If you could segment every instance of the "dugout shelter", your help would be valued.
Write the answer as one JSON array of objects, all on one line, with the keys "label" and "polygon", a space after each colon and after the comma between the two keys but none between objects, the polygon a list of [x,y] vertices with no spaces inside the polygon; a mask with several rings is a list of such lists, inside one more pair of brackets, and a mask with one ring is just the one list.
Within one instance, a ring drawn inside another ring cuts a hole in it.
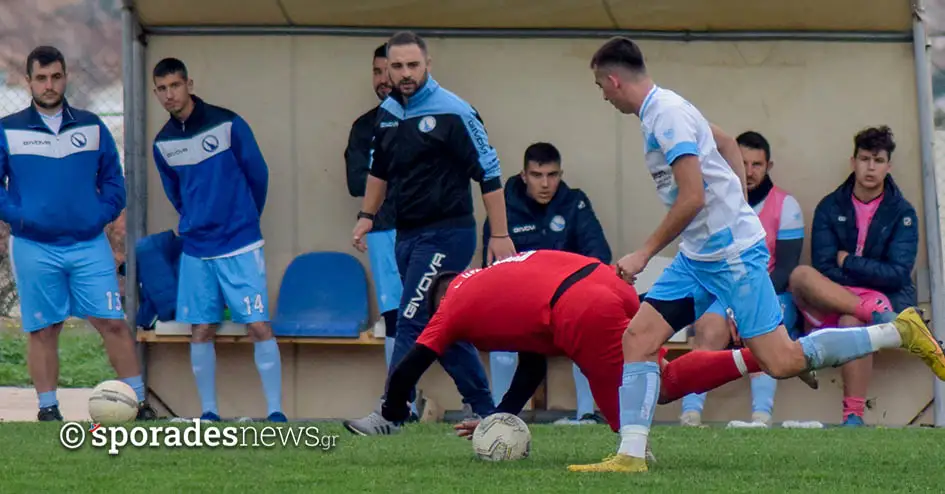
[{"label": "dugout shelter", "polygon": [[[520,171],[525,146],[542,139],[561,149],[568,183],[588,192],[616,256],[635,249],[665,214],[643,165],[641,135],[636,117],[620,115],[602,99],[588,66],[592,52],[610,35],[627,35],[640,41],[656,81],[681,93],[733,135],[752,128],[763,133],[773,145],[774,180],[801,202],[808,234],[815,204],[847,176],[854,133],[869,125],[890,124],[898,139],[893,175],[921,217],[920,252],[915,273],[921,305],[932,309],[933,323],[945,335],[945,321],[939,203],[933,159],[931,83],[922,5],[919,0],[872,0],[868,9],[855,0],[713,0],[592,0],[438,0],[392,1],[215,0],[126,0],[124,7],[125,121],[128,187],[128,262],[133,269],[135,241],[145,235],[176,227],[177,216],[164,194],[151,155],[152,140],[167,116],[152,94],[151,69],[164,56],[180,57],[187,65],[199,96],[240,113],[251,125],[271,169],[270,190],[263,220],[271,304],[275,304],[284,270],[295,257],[309,251],[342,251],[358,256],[367,270],[369,262],[348,245],[359,201],[347,195],[342,155],[352,120],[377,103],[369,84],[371,51],[396,30],[412,29],[428,39],[434,77],[480,110],[506,178]],[[385,377],[382,341],[365,334],[357,340],[282,340],[285,412],[292,419],[359,417],[376,407]],[[875,360],[867,421],[880,424],[945,423],[945,402],[933,399],[942,389],[920,362],[895,352],[883,352]],[[164,336],[138,330],[152,402],[181,416],[199,416],[199,402],[192,376],[186,336]],[[223,416],[264,416],[264,402],[249,345],[240,337],[220,337],[217,348],[219,402]],[[822,388],[814,393],[795,379],[780,383],[774,420],[841,421],[839,371],[822,372]],[[742,419],[750,414],[747,379],[711,392],[703,417],[706,422]],[[574,409],[574,388],[569,361],[554,361],[539,408]],[[452,382],[438,365],[420,382],[421,391],[443,408],[457,410],[462,404]],[[656,421],[676,421],[678,404],[658,407]],[[136,282],[127,283],[128,312],[135,314]],[[476,196],[480,224],[485,215]],[[802,260],[809,260],[809,239]]]}]

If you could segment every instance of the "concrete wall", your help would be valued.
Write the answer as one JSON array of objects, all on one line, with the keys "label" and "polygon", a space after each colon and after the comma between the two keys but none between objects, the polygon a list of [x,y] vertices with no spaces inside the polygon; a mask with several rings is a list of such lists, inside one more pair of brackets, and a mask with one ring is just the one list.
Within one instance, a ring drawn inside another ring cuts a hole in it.
[{"label": "concrete wall", "polygon": [[[804,42],[685,43],[652,41],[641,43],[656,81],[687,96],[711,119],[734,135],[750,128],[764,133],[773,145],[774,181],[795,194],[803,208],[808,229],[815,204],[848,176],[853,134],[868,125],[889,124],[898,137],[893,175],[918,211],[922,211],[919,149],[911,46],[906,44],[828,44]],[[270,195],[263,220],[271,299],[274,305],[283,270],[296,255],[310,250],[335,250],[357,254],[348,244],[359,201],[348,196],[342,155],[352,120],[377,103],[370,86],[371,53],[383,38],[285,37],[154,37],[148,42],[148,71],[163,56],[183,58],[195,80],[197,95],[238,112],[251,124],[271,169]],[[617,256],[637,248],[665,214],[643,164],[638,119],[618,114],[601,98],[587,63],[602,40],[429,39],[434,78],[478,107],[507,177],[519,171],[525,146],[537,140],[552,141],[563,153],[566,182],[588,192]],[[176,227],[176,215],[165,197],[153,163],[149,163],[148,233]],[[149,99],[147,123],[148,144],[168,116],[153,97]],[[458,404],[458,394],[445,382],[442,401]],[[918,271],[926,271],[925,239],[921,237]],[[478,194],[475,199],[481,224],[483,210]],[[929,298],[923,281],[919,301]],[[185,380],[190,367],[179,361]]]}]

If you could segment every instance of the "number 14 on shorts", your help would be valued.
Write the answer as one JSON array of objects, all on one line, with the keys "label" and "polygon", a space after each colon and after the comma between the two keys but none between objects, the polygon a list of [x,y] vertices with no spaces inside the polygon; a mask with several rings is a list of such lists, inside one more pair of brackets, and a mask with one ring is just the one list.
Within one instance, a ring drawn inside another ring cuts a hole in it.
[{"label": "number 14 on shorts", "polygon": [[261,294],[258,293],[253,296],[247,296],[243,298],[243,302],[245,306],[246,314],[248,316],[253,314],[253,310],[255,310],[259,313],[263,313],[265,309],[263,301]]}]

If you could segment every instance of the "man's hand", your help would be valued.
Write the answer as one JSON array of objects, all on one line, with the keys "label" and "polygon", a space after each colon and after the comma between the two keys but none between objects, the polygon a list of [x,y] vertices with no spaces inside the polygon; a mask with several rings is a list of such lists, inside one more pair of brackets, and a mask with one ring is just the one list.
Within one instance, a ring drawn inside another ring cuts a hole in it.
[{"label": "man's hand", "polygon": [[367,247],[365,239],[366,234],[372,230],[373,226],[373,221],[366,218],[360,218],[357,222],[353,232],[352,245],[359,251],[363,253],[367,250]]},{"label": "man's hand", "polygon": [[457,436],[466,438],[470,441],[474,432],[476,428],[479,424],[481,420],[475,419],[468,419],[454,426]]},{"label": "man's hand", "polygon": [[486,263],[490,265],[495,261],[503,260],[516,254],[515,246],[510,237],[507,236],[503,237],[490,237],[488,248]]},{"label": "man's hand", "polygon": [[637,276],[645,269],[651,257],[644,251],[639,250],[622,257],[617,263],[617,274],[626,281],[631,284],[635,283]]},{"label": "man's hand", "polygon": [[842,268],[845,260],[849,253],[841,250],[842,251],[838,251],[837,256],[837,260],[838,266]]}]

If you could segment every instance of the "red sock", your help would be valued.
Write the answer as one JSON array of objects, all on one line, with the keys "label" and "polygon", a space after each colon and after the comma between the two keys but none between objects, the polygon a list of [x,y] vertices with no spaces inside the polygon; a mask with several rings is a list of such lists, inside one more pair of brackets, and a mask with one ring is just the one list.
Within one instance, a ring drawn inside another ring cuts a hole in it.
[{"label": "red sock", "polygon": [[670,362],[662,371],[659,404],[666,404],[681,398],[689,394],[706,392],[754,372],[761,372],[760,368],[750,351],[746,348],[732,351],[692,351]]},{"label": "red sock", "polygon": [[853,414],[862,418],[864,414],[866,399],[862,397],[851,397],[853,396],[843,398],[843,414],[844,420],[848,415]]}]

